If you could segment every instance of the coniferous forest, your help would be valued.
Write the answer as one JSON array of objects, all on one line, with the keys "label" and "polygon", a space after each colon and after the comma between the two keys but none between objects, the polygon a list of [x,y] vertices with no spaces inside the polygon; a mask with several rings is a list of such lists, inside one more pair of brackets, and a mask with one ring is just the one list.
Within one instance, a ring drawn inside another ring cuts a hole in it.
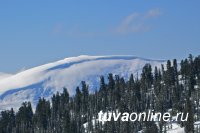
[{"label": "coniferous forest", "polygon": [[177,122],[182,128],[183,126],[186,133],[200,132],[199,128],[194,126],[194,121],[200,121],[200,56],[194,57],[190,54],[189,57],[179,62],[175,59],[173,60],[168,60],[166,64],[153,68],[152,68],[150,64],[146,64],[143,68],[141,74],[134,75],[130,74],[129,80],[111,73],[106,77],[100,76],[100,86],[97,90],[90,93],[89,87],[85,81],[82,81],[81,86],[73,89],[77,89],[75,95],[70,96],[66,87],[64,88],[62,93],[57,93],[52,96],[51,100],[40,98],[36,108],[33,110],[30,102],[24,102],[16,113],[13,109],[0,112],[0,133],[85,133],[136,133],[139,131],[146,133],[162,133],[170,129],[170,124],[163,121],[156,122],[150,121],[146,121],[142,122],[138,121],[133,122],[129,121],[124,122],[122,121],[116,121],[112,120],[104,123],[97,120],[99,111],[106,112],[146,112],[149,110],[153,110],[156,112],[170,112],[172,116],[178,112],[189,112],[188,120],[184,122],[178,120]]}]

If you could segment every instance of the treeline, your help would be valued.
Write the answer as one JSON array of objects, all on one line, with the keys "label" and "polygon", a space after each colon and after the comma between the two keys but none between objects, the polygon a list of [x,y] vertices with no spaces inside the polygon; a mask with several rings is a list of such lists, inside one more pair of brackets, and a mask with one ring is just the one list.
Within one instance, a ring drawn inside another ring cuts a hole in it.
[{"label": "treeline", "polygon": [[172,61],[168,60],[165,66],[152,68],[150,64],[145,65],[142,70],[141,76],[136,76],[131,74],[128,80],[125,80],[124,78],[117,75],[109,74],[106,80],[100,76],[100,88],[92,93],[89,93],[89,87],[83,80],[80,87],[76,87],[76,94],[70,97],[66,88],[64,88],[62,93],[57,93],[53,95],[50,101],[43,98],[40,99],[36,107],[35,111],[34,113],[30,102],[24,102],[17,112],[14,112],[13,109],[4,111],[1,112],[0,121],[0,133],[85,133],[83,132],[92,133],[135,133],[139,131],[142,131],[146,133],[159,133],[166,132],[170,126],[163,121],[157,123],[148,121],[144,122],[133,122],[129,121],[125,122],[112,120],[112,121],[103,123],[98,121],[98,114],[100,111],[107,112],[144,112],[150,110],[163,113],[169,111],[172,115],[178,112],[188,112],[189,114],[188,121],[184,122],[179,121],[178,123],[184,128],[186,133],[192,133],[198,130],[194,128],[194,121],[200,120],[200,56],[194,58],[191,54],[187,59],[182,60],[179,65],[176,59]]}]

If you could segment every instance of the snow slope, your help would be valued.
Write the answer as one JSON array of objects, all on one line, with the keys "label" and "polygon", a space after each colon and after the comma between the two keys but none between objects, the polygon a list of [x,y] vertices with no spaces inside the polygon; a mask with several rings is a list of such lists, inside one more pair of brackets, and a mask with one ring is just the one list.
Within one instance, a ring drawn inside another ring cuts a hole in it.
[{"label": "snow slope", "polygon": [[11,74],[9,74],[0,72],[0,80],[2,80],[11,76],[13,75]]},{"label": "snow slope", "polygon": [[99,76],[103,75],[106,76],[110,73],[117,74],[121,76],[128,77],[132,73],[136,75],[143,67],[146,63],[150,63],[153,67],[156,66],[160,67],[161,63],[162,64],[166,62],[163,60],[154,60],[136,57],[134,56],[89,56],[83,55],[81,56],[68,58],[55,62],[33,68],[16,74],[8,77],[4,79],[0,80],[0,110],[9,109],[12,107],[16,109],[20,106],[22,102],[27,101],[31,101],[34,107],[40,97],[51,98],[52,94],[58,91],[61,92],[63,89],[63,87],[66,87],[71,95],[73,95],[75,91],[76,86],[80,85],[81,81],[86,81],[90,87],[90,91],[98,88]]}]

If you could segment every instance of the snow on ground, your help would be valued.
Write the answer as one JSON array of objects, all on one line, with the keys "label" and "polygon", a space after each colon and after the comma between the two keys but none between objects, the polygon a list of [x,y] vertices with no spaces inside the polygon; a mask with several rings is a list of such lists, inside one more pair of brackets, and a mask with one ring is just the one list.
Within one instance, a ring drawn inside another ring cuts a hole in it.
[{"label": "snow on ground", "polygon": [[171,124],[172,128],[171,129],[167,129],[167,133],[185,133],[184,130],[185,129],[181,127],[176,123],[172,123],[172,126]]},{"label": "snow on ground", "polygon": [[166,61],[162,60],[154,60],[141,58],[133,56],[89,56],[83,55],[85,56],[81,56],[68,58],[55,62],[40,66],[20,72],[4,79],[0,80],[0,110],[8,109],[12,107],[16,109],[20,106],[23,101],[31,101],[34,107],[40,97],[51,98],[52,94],[58,91],[62,93],[63,87],[66,87],[72,96],[75,92],[75,88],[80,85],[81,81],[86,81],[92,89],[98,89],[99,77],[102,75],[106,77],[110,73],[116,74],[128,78],[132,72],[135,76],[140,73],[143,67],[146,63],[150,63],[153,69],[156,66],[160,67]]}]

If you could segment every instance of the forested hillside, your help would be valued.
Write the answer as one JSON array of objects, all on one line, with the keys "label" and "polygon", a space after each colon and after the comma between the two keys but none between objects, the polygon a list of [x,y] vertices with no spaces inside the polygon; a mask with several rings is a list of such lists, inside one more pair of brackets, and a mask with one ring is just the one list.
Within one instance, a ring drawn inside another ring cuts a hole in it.
[{"label": "forested hillside", "polygon": [[13,109],[12,109],[1,112],[0,121],[0,133],[82,133],[86,132],[90,133],[136,133],[139,131],[146,133],[161,133],[170,130],[170,123],[162,121],[156,122],[151,121],[139,122],[138,121],[134,122],[129,121],[125,122],[119,121],[102,122],[98,121],[98,114],[100,111],[107,112],[146,112],[149,110],[153,110],[156,112],[170,112],[172,116],[179,112],[189,112],[188,121],[184,122],[178,121],[175,122],[181,127],[184,127],[185,133],[191,133],[200,131],[198,127],[194,126],[194,122],[200,120],[200,56],[196,57],[190,56],[186,59],[182,60],[179,65],[176,59],[172,60],[168,60],[166,66],[152,68],[151,64],[147,64],[143,67],[141,75],[136,75],[130,74],[129,80],[126,80],[122,77],[111,73],[106,77],[100,76],[100,87],[93,93],[89,93],[89,87],[86,82],[82,81],[82,88],[76,87],[76,95],[70,96],[66,88],[63,89],[63,93],[58,93],[54,94],[50,101],[43,98],[39,100],[34,113],[30,102],[24,102],[16,113]]}]

